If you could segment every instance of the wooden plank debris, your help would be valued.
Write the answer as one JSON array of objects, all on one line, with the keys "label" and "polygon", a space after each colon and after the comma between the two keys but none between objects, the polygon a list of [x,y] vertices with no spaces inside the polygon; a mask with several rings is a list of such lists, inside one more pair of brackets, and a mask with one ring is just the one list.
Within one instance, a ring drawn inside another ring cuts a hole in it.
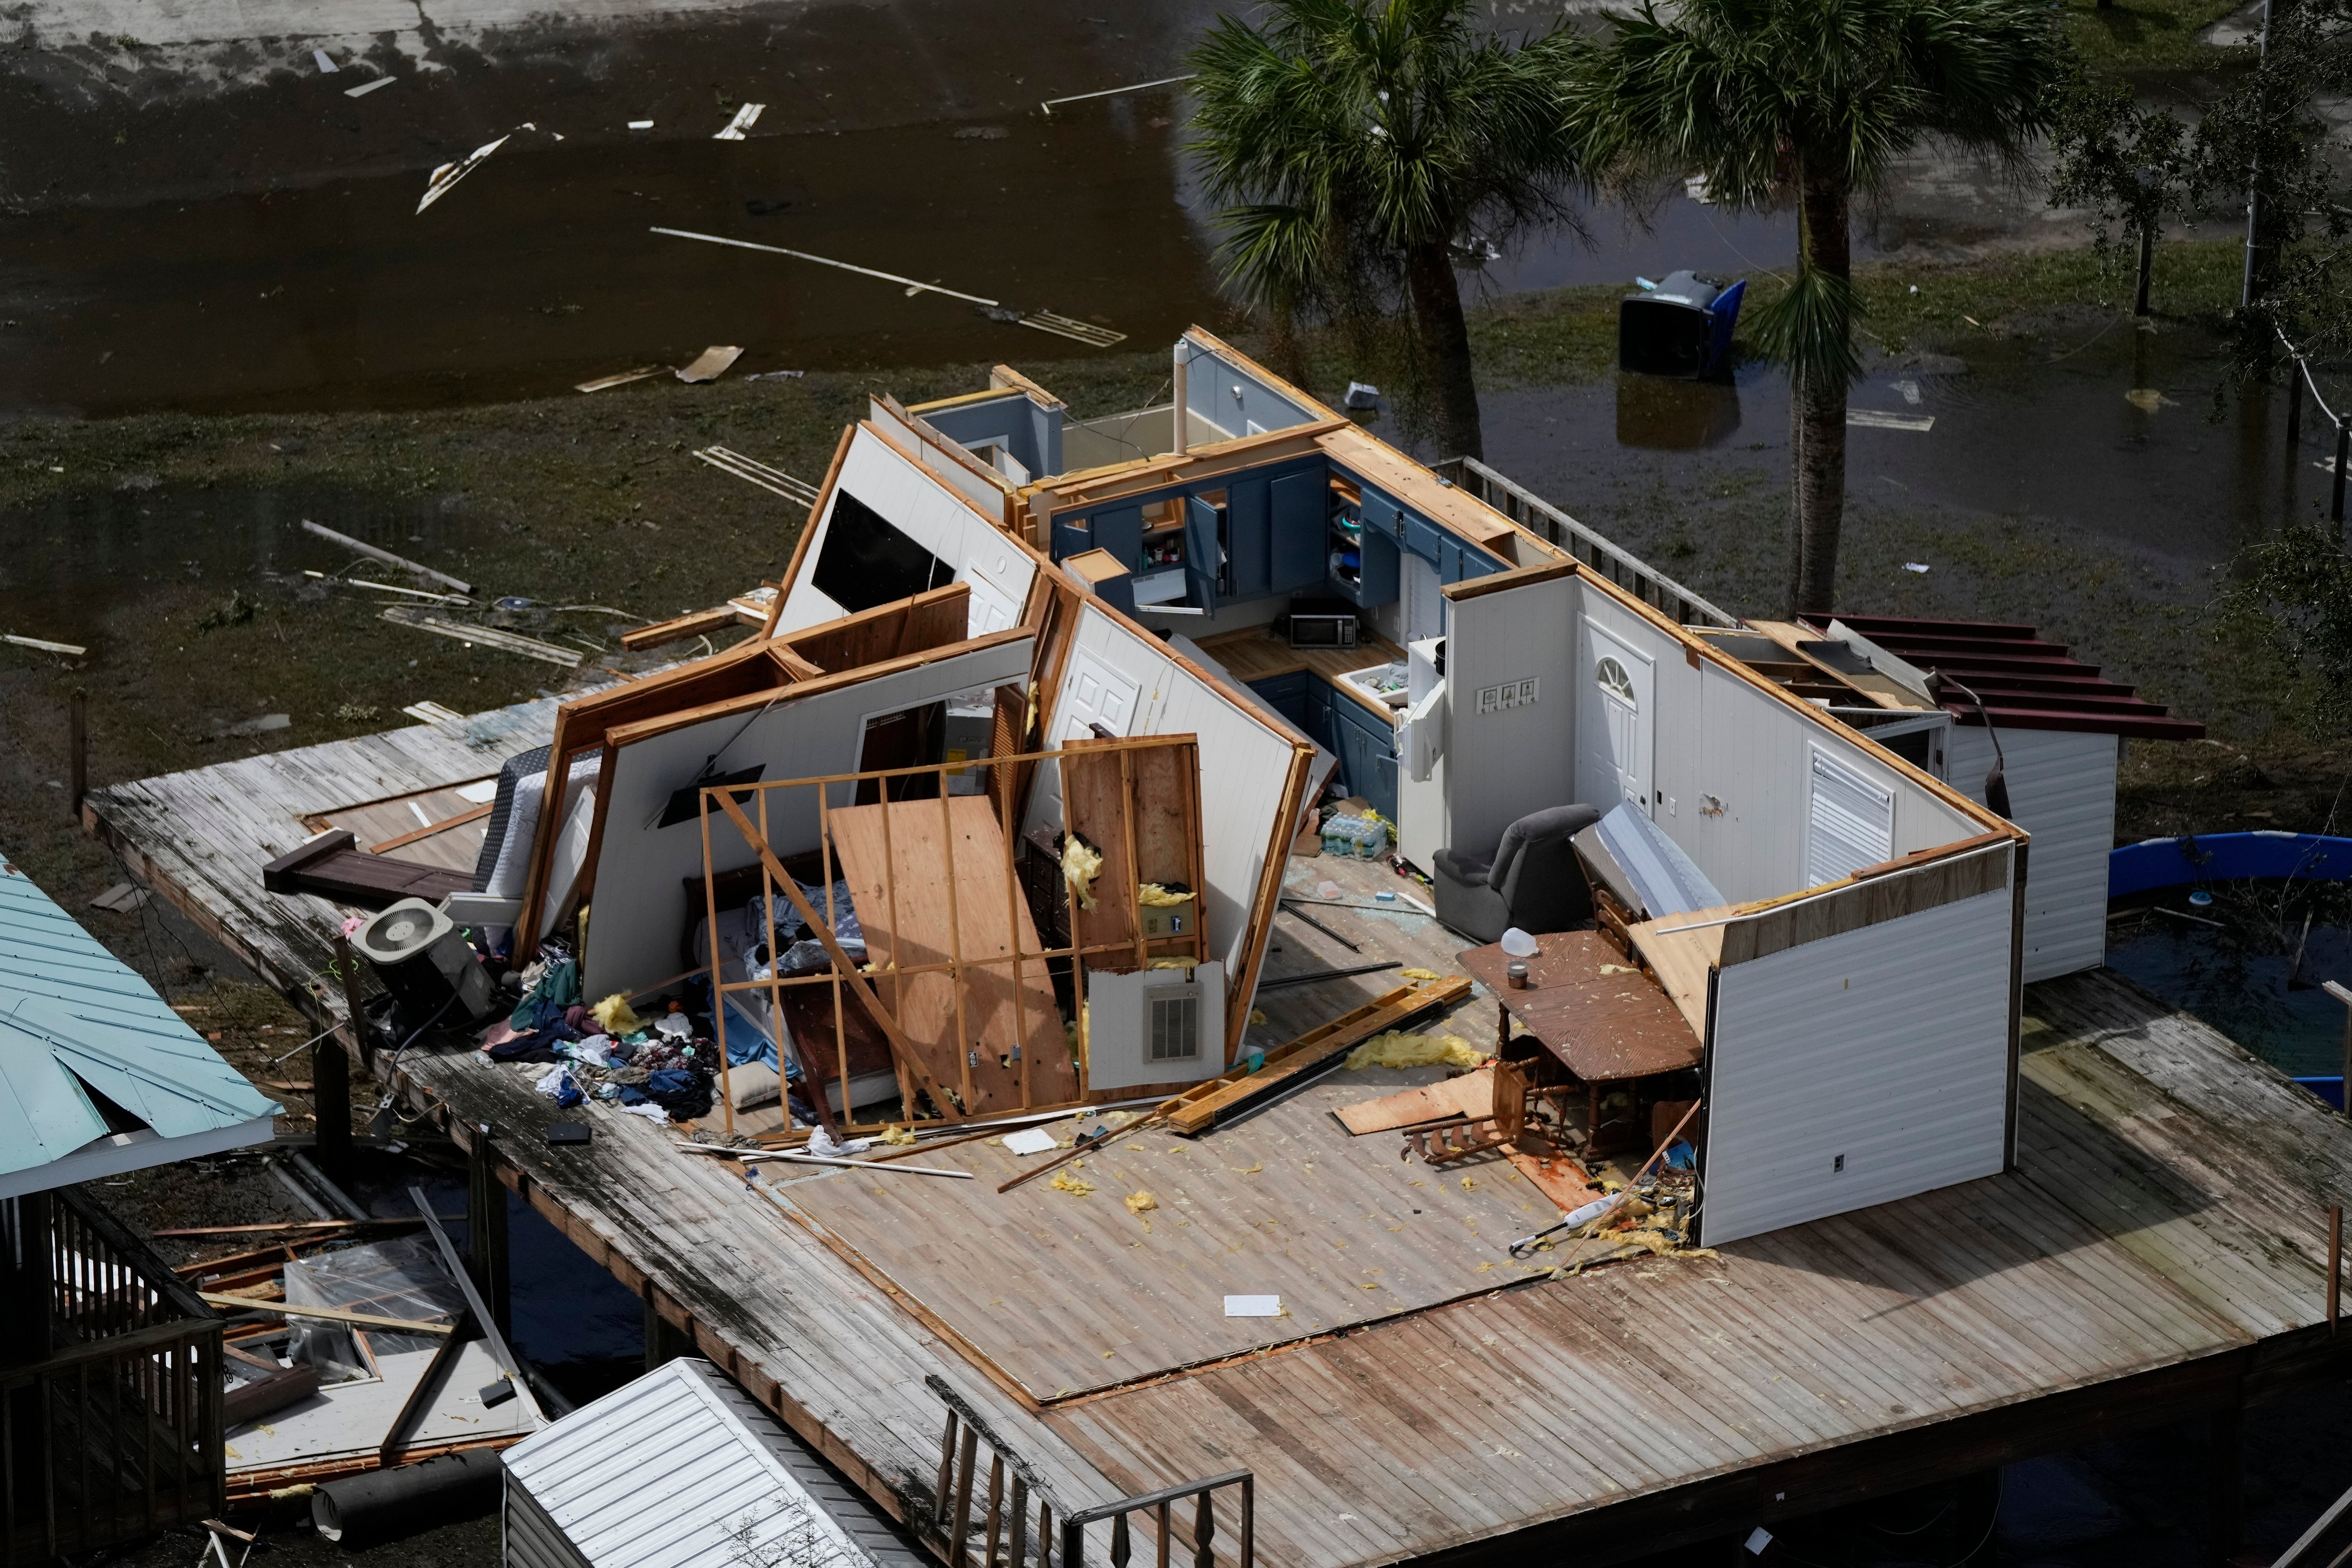
[{"label": "wooden plank debris", "polygon": [[783,471],[721,446],[716,445],[692,452],[695,458],[805,507],[814,507],[819,499],[818,488]]},{"label": "wooden plank debris", "polygon": [[575,391],[583,393],[594,393],[656,376],[671,367],[660,364],[650,364],[595,378],[575,384]]},{"label": "wooden plank debris", "polygon": [[1178,1095],[1166,1119],[1172,1129],[1184,1136],[1198,1136],[1223,1118],[1289,1085],[1343,1051],[1428,1009],[1455,1005],[1471,994],[1468,979],[1454,975],[1431,984],[1397,987],[1266,1054],[1262,1068],[1253,1074],[1244,1066]]},{"label": "wooden plank debris", "polygon": [[81,657],[87,653],[86,647],[56,641],[28,637],[12,634],[0,634],[0,642],[41,651],[57,653],[75,657]]},{"label": "wooden plank debris", "polygon": [[289,1318],[315,1319],[392,1331],[446,1336],[454,1333],[454,1325],[439,1322],[397,1319],[323,1306],[290,1306],[279,1301],[262,1301],[240,1296],[201,1291],[195,1293],[207,1304],[233,1310],[257,1310]]},{"label": "wooden plank debris", "polygon": [[443,584],[460,595],[471,595],[473,590],[469,583],[347,535],[304,518],[300,523],[304,531],[363,556],[404,569],[426,579]]},{"label": "wooden plank debris", "polygon": [[586,654],[490,627],[466,625],[410,607],[394,605],[380,611],[379,619],[425,631],[473,646],[494,648],[567,668],[577,668],[585,661]]}]

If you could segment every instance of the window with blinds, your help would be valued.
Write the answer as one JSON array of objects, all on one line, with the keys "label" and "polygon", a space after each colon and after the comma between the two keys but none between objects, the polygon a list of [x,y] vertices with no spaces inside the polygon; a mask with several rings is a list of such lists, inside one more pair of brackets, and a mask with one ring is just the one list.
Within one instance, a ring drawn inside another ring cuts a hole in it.
[{"label": "window with blinds", "polygon": [[1859,869],[1893,858],[1894,795],[1861,773],[1815,748],[1811,753],[1807,847],[1807,886],[1816,887],[1845,878]]}]

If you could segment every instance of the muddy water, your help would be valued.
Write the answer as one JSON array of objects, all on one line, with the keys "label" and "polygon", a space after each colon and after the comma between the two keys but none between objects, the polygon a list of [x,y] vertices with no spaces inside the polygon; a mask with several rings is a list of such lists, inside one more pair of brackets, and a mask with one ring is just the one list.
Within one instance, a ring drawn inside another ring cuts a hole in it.
[{"label": "muddy water", "polygon": [[[1926,428],[1849,427],[1847,484],[1853,502],[1950,507],[1972,513],[2060,521],[2111,551],[2155,554],[2189,568],[2219,564],[2282,515],[2310,515],[2327,500],[2328,476],[2315,469],[2319,438],[2308,429],[2300,453],[2287,455],[2282,408],[2253,405],[2214,419],[2214,395],[2225,370],[2218,343],[2186,328],[2152,336],[2093,324],[1968,345],[1968,359],[1933,355],[1876,370],[1851,394],[1852,409]],[[1616,375],[1589,387],[1495,393],[1483,397],[1489,462],[1607,531],[1612,497],[1664,491],[1708,496],[1735,484],[1777,487],[1787,483],[1790,397],[1783,374],[1749,365],[1717,384]]]}]

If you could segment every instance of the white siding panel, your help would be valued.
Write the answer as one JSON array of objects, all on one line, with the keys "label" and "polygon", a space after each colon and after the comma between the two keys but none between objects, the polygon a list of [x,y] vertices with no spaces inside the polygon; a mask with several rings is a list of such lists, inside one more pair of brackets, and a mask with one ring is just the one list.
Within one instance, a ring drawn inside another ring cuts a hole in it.
[{"label": "white siding panel", "polygon": [[[2100,966],[2105,961],[2109,853],[2113,848],[2118,742],[2111,734],[2004,729],[1999,733],[2015,823],[2032,835],[2028,858],[2024,922],[2024,978],[2030,982]],[[1980,725],[1954,725],[1947,743],[1948,773],[1952,787],[1981,802],[1983,782],[1995,759],[1991,740]]]},{"label": "white siding panel", "polygon": [[2004,1165],[2009,1044],[2011,893],[2004,889],[1722,968],[1717,988],[1701,1238],[1712,1246],[1994,1173]]},{"label": "white siding panel", "polygon": [[[1278,816],[1287,819],[1298,805],[1286,791],[1296,742],[1258,718],[1248,703],[1181,665],[1164,644],[1130,627],[1095,602],[1082,605],[1054,711],[1053,744],[1066,737],[1064,720],[1078,700],[1077,684],[1112,671],[1135,686],[1134,713],[1119,731],[1129,736],[1193,734],[1199,747],[1207,927],[1211,942],[1231,974],[1239,974],[1248,916]],[[1060,830],[1061,806],[1056,769],[1045,767],[1032,791],[1025,829]],[[1246,1007],[1248,997],[1236,997],[1234,1005]]]},{"label": "white siding panel", "polygon": [[[1567,577],[1477,595],[1452,605],[1447,649],[1448,751],[1457,764],[1448,770],[1448,843],[1477,854],[1493,850],[1509,826],[1524,815],[1577,800],[1576,719],[1580,701],[1577,651],[1582,637],[1576,618],[1581,585]],[[1538,681],[1537,703],[1479,714],[1475,695],[1481,688],[1531,679]]]},{"label": "white siding panel", "polygon": [[807,550],[802,553],[799,575],[785,585],[785,604],[777,626],[780,633],[800,630],[842,617],[845,608],[814,586],[814,569],[828,536],[839,490],[849,492],[954,570],[955,581],[984,576],[998,595],[1017,607],[1025,602],[1034,573],[1034,561],[987,517],[982,515],[941,477],[899,452],[870,426],[861,425],[854,434],[832,494],[827,495]]}]

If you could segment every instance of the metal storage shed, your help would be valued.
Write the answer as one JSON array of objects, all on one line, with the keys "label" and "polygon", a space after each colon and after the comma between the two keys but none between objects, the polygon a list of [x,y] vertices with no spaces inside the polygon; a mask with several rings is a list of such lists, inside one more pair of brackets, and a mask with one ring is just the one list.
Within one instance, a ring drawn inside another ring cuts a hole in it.
[{"label": "metal storage shed", "polygon": [[680,1357],[586,1406],[505,1452],[504,1561],[511,1568],[682,1568],[701,1564],[741,1564],[752,1568],[915,1568],[927,1563],[870,1503],[836,1478],[809,1449],[704,1361]]},{"label": "metal storage shed", "polygon": [[[1998,733],[2014,822],[2032,835],[2024,916],[2022,978],[2028,983],[2102,965],[2120,744],[2131,739],[2190,740],[2203,736],[2203,724],[2174,716],[2025,626],[1853,615],[1806,616],[1824,628],[1833,619],[1919,669],[1944,679],[1938,690],[1954,726],[1946,745],[1945,775],[1953,787],[1979,801],[1996,754],[1992,735]],[[1982,709],[1953,688],[1954,681],[1981,700]]]}]

